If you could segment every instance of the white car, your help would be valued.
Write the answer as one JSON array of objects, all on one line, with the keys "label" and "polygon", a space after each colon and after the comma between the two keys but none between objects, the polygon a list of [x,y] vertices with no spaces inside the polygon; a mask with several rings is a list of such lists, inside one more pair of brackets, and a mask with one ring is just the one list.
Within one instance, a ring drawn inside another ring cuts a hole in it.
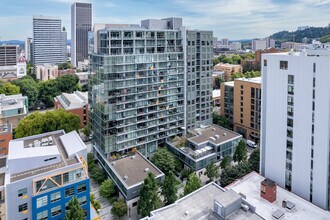
[{"label": "white car", "polygon": [[252,148],[256,148],[257,146],[258,145],[254,142],[250,140],[247,140],[246,142],[247,146],[251,147]]}]

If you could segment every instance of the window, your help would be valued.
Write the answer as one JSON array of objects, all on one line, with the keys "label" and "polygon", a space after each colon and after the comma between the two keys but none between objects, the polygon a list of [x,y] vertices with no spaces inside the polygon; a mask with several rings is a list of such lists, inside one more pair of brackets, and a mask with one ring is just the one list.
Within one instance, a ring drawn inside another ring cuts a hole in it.
[{"label": "window", "polygon": [[267,66],[267,59],[264,59],[263,61],[263,65],[266,66]]},{"label": "window", "polygon": [[316,63],[313,63],[313,73],[317,72],[316,71]]},{"label": "window", "polygon": [[294,84],[294,75],[288,75],[288,84]]},{"label": "window", "polygon": [[21,205],[19,205],[18,210],[20,212],[26,211],[28,209],[28,205],[29,204],[25,203]]},{"label": "window", "polygon": [[240,93],[241,93],[242,96],[243,94],[243,90],[242,89]]},{"label": "window", "polygon": [[84,183],[79,185],[78,185],[77,189],[78,193],[80,193],[86,191],[86,183]]},{"label": "window", "polygon": [[18,197],[21,197],[27,195],[27,188],[23,188],[23,189],[18,190]]},{"label": "window", "polygon": [[293,116],[294,111],[293,113],[293,107],[289,107],[287,108],[288,116]]},{"label": "window", "polygon": [[287,70],[288,68],[288,61],[280,61],[280,69]]},{"label": "window", "polygon": [[294,105],[294,98],[292,96],[288,96],[288,105],[294,106],[292,105]]},{"label": "window", "polygon": [[74,187],[70,187],[70,188],[65,189],[65,197],[73,196],[74,194]]},{"label": "window", "polygon": [[51,217],[53,217],[57,215],[61,214],[61,206],[59,206],[61,205],[57,206],[51,209]]},{"label": "window", "polygon": [[293,136],[293,131],[291,129],[287,129],[287,137],[292,138]]},{"label": "window", "polygon": [[37,220],[47,220],[48,218],[48,210],[43,210],[45,211],[39,212],[37,214]]},{"label": "window", "polygon": [[51,201],[52,203],[57,201],[61,199],[61,192],[57,192],[52,194],[51,195]]},{"label": "window", "polygon": [[86,197],[87,196],[82,196],[84,197],[78,198],[78,201],[81,206],[82,205],[86,204],[86,200],[87,202]]},{"label": "window", "polygon": [[47,200],[47,195],[42,197],[37,198],[37,208],[43,207],[43,206],[47,205],[48,201]]},{"label": "window", "polygon": [[289,127],[293,127],[293,119],[288,118],[287,121],[287,126]]},{"label": "window", "polygon": [[293,150],[292,149],[292,145],[293,147],[292,141],[287,141],[287,149]]},{"label": "window", "polygon": [[294,87],[292,85],[288,85],[288,94],[293,95],[294,95]]}]

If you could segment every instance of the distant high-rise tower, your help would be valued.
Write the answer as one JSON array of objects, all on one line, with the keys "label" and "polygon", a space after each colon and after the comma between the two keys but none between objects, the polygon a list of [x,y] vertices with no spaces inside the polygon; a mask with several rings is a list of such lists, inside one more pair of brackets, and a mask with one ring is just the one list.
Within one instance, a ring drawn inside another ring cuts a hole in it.
[{"label": "distant high-rise tower", "polygon": [[92,3],[81,3],[75,2],[71,7],[71,63],[75,66],[77,66],[79,61],[83,61],[88,58],[88,32],[92,30]]},{"label": "distant high-rise tower", "polygon": [[25,41],[25,58],[28,63],[31,59],[31,55],[32,43],[32,41],[33,43],[32,38],[28,37]]},{"label": "distant high-rise tower", "polygon": [[62,31],[61,20],[57,18],[42,16],[33,16],[33,50],[32,61],[33,65],[48,64],[57,64],[66,62],[67,57],[66,52],[66,32]]}]

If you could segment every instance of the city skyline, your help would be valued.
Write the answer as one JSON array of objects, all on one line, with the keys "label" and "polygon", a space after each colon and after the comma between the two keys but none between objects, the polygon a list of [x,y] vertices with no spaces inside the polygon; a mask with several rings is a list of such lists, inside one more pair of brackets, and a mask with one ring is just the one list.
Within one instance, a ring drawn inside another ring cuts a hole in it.
[{"label": "city skyline", "polygon": [[[89,2],[93,3],[93,23],[133,23],[137,21],[149,18],[174,17],[182,17],[184,21],[183,25],[189,28],[194,28],[214,31],[214,36],[221,38],[228,38],[233,40],[242,39],[249,39],[259,37],[265,37],[282,30],[294,31],[300,26],[325,26],[329,24],[330,20],[327,13],[330,9],[330,0],[309,0],[289,1],[253,0],[237,1],[213,0],[206,2],[202,2],[195,0],[170,0],[166,1],[162,0],[156,2],[148,0],[139,1],[129,0],[113,0],[109,1],[103,0],[83,0],[77,2]],[[0,16],[0,30],[1,28],[0,40],[25,40],[25,38],[32,36],[32,19],[33,15],[55,16],[60,18],[68,33],[68,39],[71,39],[70,11],[70,7],[74,0],[47,0],[43,1],[33,0],[29,1],[25,0],[20,1],[14,0],[2,0],[0,4],[0,8],[7,8]]]}]

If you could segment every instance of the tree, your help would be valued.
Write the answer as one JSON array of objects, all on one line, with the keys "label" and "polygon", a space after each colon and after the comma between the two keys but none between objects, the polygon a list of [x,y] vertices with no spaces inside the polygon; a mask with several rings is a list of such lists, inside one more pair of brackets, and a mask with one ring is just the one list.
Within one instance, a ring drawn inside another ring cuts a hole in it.
[{"label": "tree", "polygon": [[112,206],[114,206],[111,209],[111,214],[115,216],[117,218],[121,218],[127,214],[128,209],[127,205],[123,199],[119,199],[118,201],[114,202]]},{"label": "tree", "polygon": [[22,94],[23,95],[28,97],[29,103],[29,108],[34,108],[38,99],[39,92],[37,87],[37,83],[29,76],[25,76],[25,77],[13,81],[13,84],[19,87]]},{"label": "tree", "polygon": [[79,81],[79,79],[77,75],[75,74],[67,74],[65,75],[59,76],[56,80],[58,84],[59,89],[63,94],[63,92],[68,93],[72,93],[77,90],[81,90],[81,89],[78,83]]},{"label": "tree", "polygon": [[257,172],[259,172],[260,158],[260,149],[258,148],[254,150],[251,154],[248,160],[249,163],[251,167],[251,169]]},{"label": "tree", "polygon": [[220,89],[221,83],[225,82],[224,81],[224,78],[220,76],[218,76],[215,78],[215,82],[214,89]]},{"label": "tree", "polygon": [[204,174],[212,181],[215,179],[216,179],[220,176],[219,172],[219,168],[214,162],[213,160],[211,163],[206,166],[206,170]]},{"label": "tree", "polygon": [[100,202],[95,199],[95,195],[94,194],[90,194],[90,201],[92,205],[97,212],[98,214],[99,212],[98,211],[101,207],[101,206]]},{"label": "tree", "polygon": [[230,129],[230,125],[229,121],[227,117],[223,115],[218,115],[217,113],[213,112],[212,115],[212,120],[213,124],[215,124],[225,128]]},{"label": "tree", "polygon": [[151,211],[156,209],[160,207],[160,199],[158,193],[158,188],[157,184],[155,180],[155,176],[150,171],[147,176],[144,180],[144,182],[141,186],[140,191],[140,198],[138,202],[138,207],[137,205],[138,213],[143,217],[145,217],[149,215]]},{"label": "tree", "polygon": [[162,194],[164,198],[164,202],[166,206],[167,205],[174,203],[177,199],[177,193],[176,180],[174,174],[171,172],[169,172],[165,177],[165,179],[162,185],[162,190],[161,194]]},{"label": "tree", "polygon": [[72,64],[70,62],[66,62],[64,63],[58,64],[58,69],[61,70],[69,69],[73,68]]},{"label": "tree", "polygon": [[242,139],[238,144],[236,148],[235,152],[233,156],[233,159],[234,161],[239,163],[243,161],[246,161],[247,157],[247,150],[245,142]]},{"label": "tree", "polygon": [[224,169],[222,171],[220,177],[220,184],[223,188],[224,187],[230,184],[235,181],[235,180],[244,176],[250,172],[251,172],[250,164],[248,162],[244,161],[234,166],[228,166]]},{"label": "tree", "polygon": [[108,199],[110,201],[111,198],[115,195],[116,191],[116,187],[112,180],[110,179],[106,179],[108,180],[103,181],[100,187],[99,192],[102,197]]},{"label": "tree", "polygon": [[106,176],[106,175],[103,170],[103,169],[99,167],[99,166],[95,164],[95,166],[93,166],[91,172],[90,171],[91,175],[91,178],[95,180],[98,184],[101,184],[104,180],[105,182]]},{"label": "tree", "polygon": [[187,195],[191,193],[192,192],[193,192],[198,189],[202,186],[201,180],[199,178],[196,174],[197,173],[192,173],[188,178],[187,182],[184,188],[184,195]]},{"label": "tree", "polygon": [[37,85],[37,86],[39,93],[39,100],[43,102],[44,103],[46,107],[52,107],[53,105],[54,97],[60,95],[61,93],[61,91],[57,81],[55,80],[48,80],[46,81],[40,81]]},{"label": "tree", "polygon": [[171,153],[165,148],[158,148],[157,150],[151,159],[151,162],[167,175],[170,171],[173,172],[174,172],[176,164],[174,155]]},{"label": "tree", "polygon": [[223,159],[220,164],[221,169],[225,169],[226,167],[230,165],[231,159],[232,158],[228,155],[226,155]]},{"label": "tree", "polygon": [[66,210],[65,215],[65,220],[81,220],[85,219],[85,216],[84,211],[79,204],[77,197],[73,197],[70,201],[68,205],[68,210]]},{"label": "tree", "polygon": [[8,82],[3,82],[5,81],[0,80],[0,94],[10,95],[19,94],[20,92],[20,91],[19,87]]},{"label": "tree", "polygon": [[52,131],[61,130],[63,129],[66,133],[76,130],[77,131],[80,127],[80,120],[78,116],[66,111],[62,109],[52,111],[48,111],[44,113],[36,112],[31,114],[19,122],[18,126],[15,130],[15,138],[20,138],[33,135],[40,134]]}]

